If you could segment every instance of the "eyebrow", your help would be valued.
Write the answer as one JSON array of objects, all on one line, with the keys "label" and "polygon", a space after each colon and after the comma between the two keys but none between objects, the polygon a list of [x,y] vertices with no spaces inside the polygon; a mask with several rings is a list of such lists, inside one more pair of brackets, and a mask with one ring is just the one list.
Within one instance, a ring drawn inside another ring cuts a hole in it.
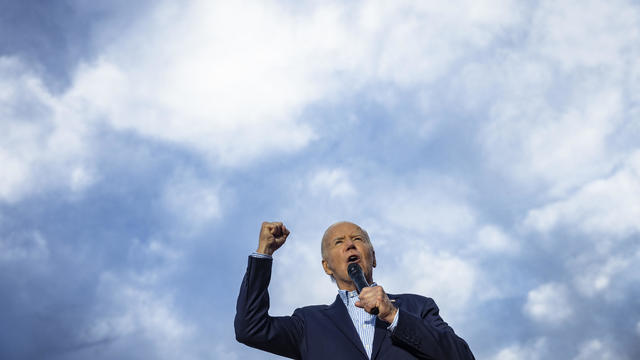
[{"label": "eyebrow", "polygon": [[[364,234],[360,233],[353,233],[348,235],[352,238],[359,237],[363,238],[365,237]],[[334,242],[338,240],[344,240],[345,236],[341,236],[334,238],[332,241]]]}]

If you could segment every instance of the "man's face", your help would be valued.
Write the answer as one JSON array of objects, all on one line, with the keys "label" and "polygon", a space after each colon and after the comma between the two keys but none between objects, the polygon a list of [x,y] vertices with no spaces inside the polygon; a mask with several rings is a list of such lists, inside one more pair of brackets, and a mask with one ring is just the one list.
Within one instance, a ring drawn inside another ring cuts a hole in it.
[{"label": "man's face", "polygon": [[348,275],[347,269],[349,264],[353,262],[358,263],[362,269],[368,282],[372,283],[372,269],[376,266],[375,253],[369,240],[361,228],[353,223],[346,222],[342,222],[332,225],[327,231],[323,239],[323,247],[324,247],[322,264],[326,273],[334,277],[339,288],[346,290],[354,290],[355,287]]}]

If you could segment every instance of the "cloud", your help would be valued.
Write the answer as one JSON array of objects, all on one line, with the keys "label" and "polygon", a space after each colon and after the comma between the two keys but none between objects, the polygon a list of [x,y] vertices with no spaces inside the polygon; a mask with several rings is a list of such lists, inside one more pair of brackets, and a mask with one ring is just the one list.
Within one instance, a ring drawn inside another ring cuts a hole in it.
[{"label": "cloud", "polygon": [[31,194],[61,188],[76,192],[82,191],[93,182],[94,178],[89,158],[91,154],[86,142],[90,134],[83,120],[75,115],[72,109],[45,88],[39,78],[16,58],[0,57],[0,105],[3,109],[0,113],[0,161],[4,166],[0,180],[0,200],[10,203],[14,203]]},{"label": "cloud", "polygon": [[[542,55],[559,63],[564,69],[610,67],[620,67],[624,63],[629,51],[628,45],[637,41],[640,36],[637,26],[638,22],[638,12],[631,2],[625,1],[609,1],[589,0],[580,3],[580,5],[550,1],[542,2],[533,19],[532,43]],[[617,18],[616,23],[605,20],[612,16]]]},{"label": "cloud", "polygon": [[228,347],[223,344],[218,344],[215,349],[216,357],[214,358],[221,359],[236,360],[240,358],[238,354],[236,352],[228,350],[227,348]]},{"label": "cloud", "polygon": [[500,350],[492,359],[495,360],[536,360],[546,358],[546,354],[548,353],[548,342],[546,338],[539,338],[534,341],[525,345],[511,345]]},{"label": "cloud", "polygon": [[623,246],[616,246],[608,250],[605,244],[605,249],[595,253],[587,253],[580,256],[575,260],[571,262],[569,268],[573,276],[573,280],[576,287],[583,296],[592,297],[597,295],[601,295],[606,299],[612,301],[618,301],[623,298],[630,287],[634,286],[640,279],[636,273],[634,265],[640,260],[640,251],[630,251]]},{"label": "cloud", "polygon": [[390,292],[412,293],[421,294],[434,298],[441,308],[446,309],[448,314],[461,312],[467,307],[471,297],[476,291],[478,272],[474,265],[465,259],[445,252],[435,250],[425,246],[421,249],[413,249],[409,252],[404,252],[392,271],[382,274],[381,279],[389,284]]},{"label": "cloud", "polygon": [[478,230],[477,237],[477,243],[475,245],[477,251],[482,254],[486,253],[495,254],[505,254],[509,255],[517,253],[519,249],[519,244],[508,234],[503,231],[500,227],[493,225],[485,225]]},{"label": "cloud", "polygon": [[548,204],[541,208],[531,210],[525,220],[525,225],[540,232],[548,232],[559,227],[567,227],[583,234],[593,235],[623,237],[637,233],[640,229],[637,219],[640,218],[640,204],[637,200],[640,196],[640,152],[636,151],[629,156],[623,164],[610,176],[592,181],[586,184],[568,198]]},{"label": "cloud", "polygon": [[[491,107],[489,114],[490,120],[482,131],[482,143],[490,162],[516,180],[532,187],[540,182],[549,187],[549,194],[554,195],[561,194],[585,181],[606,174],[616,163],[607,146],[607,140],[622,122],[622,107],[620,89],[615,86],[607,87],[606,85],[595,87],[588,83],[570,90],[576,96],[573,100],[570,95],[564,103],[554,105],[555,100],[550,92],[557,85],[538,79],[535,73],[531,74],[524,59],[520,59],[513,63],[507,63],[502,66],[516,78],[511,83],[519,89],[525,88],[523,95],[517,90],[504,89],[507,96]],[[543,79],[547,76],[544,72],[549,70],[543,70]]]},{"label": "cloud", "polygon": [[577,356],[572,359],[577,360],[586,360],[590,359],[609,360],[623,360],[628,359],[628,357],[618,353],[611,349],[610,345],[598,339],[594,339],[583,343],[579,346],[579,352]]},{"label": "cloud", "polygon": [[[195,1],[188,6],[177,7],[169,2],[161,4],[127,33],[109,46],[95,60],[80,67],[66,96],[69,101],[87,105],[89,111],[118,129],[132,130],[141,135],[181,145],[199,152],[219,164],[237,166],[269,154],[286,153],[301,149],[316,137],[316,132],[299,117],[305,108],[320,101],[337,101],[343,96],[355,93],[367,83],[388,82],[403,87],[420,82],[429,82],[446,73],[451,63],[466,51],[486,47],[504,28],[514,25],[513,1],[460,2],[449,8],[406,2],[374,2],[358,5],[340,3],[300,5],[304,12],[275,2],[246,2],[241,5],[218,2]],[[446,39],[439,35],[447,29]],[[417,21],[416,13],[425,21]]]},{"label": "cloud", "polygon": [[[638,11],[631,3],[624,1],[609,2],[588,1],[581,5],[546,1],[533,9],[530,27],[520,29],[525,33],[520,41],[512,46],[500,48],[493,57],[474,59],[463,65],[462,70],[454,77],[451,96],[457,104],[458,100],[466,107],[464,111],[487,119],[479,127],[477,138],[491,167],[533,191],[542,191],[549,196],[561,196],[591,180],[605,175],[619,164],[632,142],[621,141],[619,129],[634,121],[634,116],[627,111],[633,102],[635,83],[627,79],[627,72],[633,72],[638,54]],[[612,23],[604,20],[603,13],[624,14],[620,22]]]},{"label": "cloud", "polygon": [[344,197],[356,195],[356,191],[350,181],[348,172],[343,169],[335,168],[337,169],[323,169],[312,175],[312,178],[309,183],[310,191],[315,194],[327,194],[331,197]]},{"label": "cloud", "polygon": [[112,344],[103,350],[104,357],[117,356],[118,352],[126,350],[132,340],[143,348],[137,351],[158,359],[193,358],[192,350],[187,346],[187,342],[192,338],[195,329],[192,325],[185,322],[176,311],[173,298],[169,293],[160,293],[147,286],[150,284],[141,283],[132,279],[109,273],[103,273],[99,280],[98,293],[102,312],[95,317],[81,335],[81,341],[92,343],[108,338]]},{"label": "cloud", "polygon": [[560,324],[569,318],[573,312],[568,290],[565,285],[557,283],[545,283],[529,291],[527,295],[527,300],[523,308],[525,314],[533,320],[541,323],[555,325]]},{"label": "cloud", "polygon": [[23,231],[22,232],[12,233],[8,235],[0,236],[0,264],[2,264],[25,261],[36,263],[46,260],[49,254],[49,247],[47,241],[39,231]]},{"label": "cloud", "polygon": [[376,194],[371,198],[372,205],[381,221],[379,224],[388,224],[397,229],[402,233],[407,233],[408,238],[415,238],[417,234],[419,241],[433,241],[446,248],[455,248],[462,242],[466,240],[463,236],[473,232],[477,222],[475,210],[465,199],[467,189],[465,184],[456,180],[429,174],[420,174],[408,179],[391,179],[387,182],[375,184],[375,188],[370,190],[370,194]]},{"label": "cloud", "polygon": [[[368,84],[391,83],[400,88],[433,81],[447,73],[453,63],[468,51],[488,46],[505,29],[518,23],[520,10],[513,1],[461,1],[448,8],[410,2],[371,2],[354,6],[338,2],[330,4],[304,4],[298,9],[275,2],[252,1],[241,4],[199,1],[178,7],[170,2],[159,3],[135,23],[123,26],[120,19],[104,20],[96,25],[93,40],[100,51],[77,67],[65,92],[51,94],[43,87],[39,78],[12,59],[3,58],[1,68],[4,75],[3,107],[16,110],[4,115],[4,134],[13,134],[0,145],[0,157],[7,172],[0,181],[0,199],[16,201],[31,193],[61,186],[77,192],[87,188],[101,176],[92,165],[90,131],[105,124],[122,131],[132,131],[142,136],[193,150],[215,164],[239,168],[259,158],[298,151],[315,139],[318,134],[302,116],[307,107],[322,101],[334,102],[359,91]],[[34,104],[28,108],[41,109],[36,122],[18,121],[28,114],[20,104],[27,99]],[[122,29],[117,37],[103,35],[113,33],[112,24]],[[38,176],[45,168],[48,176]],[[447,31],[446,40],[439,35]]]},{"label": "cloud", "polygon": [[222,216],[222,212],[219,194],[221,190],[219,185],[208,183],[205,179],[200,179],[190,172],[177,171],[164,187],[161,199],[165,209],[171,216],[172,220],[181,228],[183,232],[196,232]]}]

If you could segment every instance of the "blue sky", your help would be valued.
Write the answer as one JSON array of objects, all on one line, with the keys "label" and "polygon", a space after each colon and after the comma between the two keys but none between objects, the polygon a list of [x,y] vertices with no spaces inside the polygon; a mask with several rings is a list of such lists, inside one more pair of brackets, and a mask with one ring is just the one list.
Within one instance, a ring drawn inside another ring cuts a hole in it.
[{"label": "blue sky", "polygon": [[634,359],[640,357],[640,270],[640,27],[640,7],[636,1],[531,2],[502,0],[431,2],[154,1],[94,3],[93,1],[0,1],[0,354],[2,359],[245,359],[276,358],[236,343],[233,334],[234,305],[248,254],[255,249],[262,220],[282,220],[293,231],[285,246],[276,253],[271,288],[272,314],[289,314],[298,306],[333,302],[336,287],[321,270],[319,241],[325,228],[337,220],[352,220],[370,232],[379,262],[373,278],[392,293],[413,292],[435,298],[445,319],[469,343],[478,359]]}]

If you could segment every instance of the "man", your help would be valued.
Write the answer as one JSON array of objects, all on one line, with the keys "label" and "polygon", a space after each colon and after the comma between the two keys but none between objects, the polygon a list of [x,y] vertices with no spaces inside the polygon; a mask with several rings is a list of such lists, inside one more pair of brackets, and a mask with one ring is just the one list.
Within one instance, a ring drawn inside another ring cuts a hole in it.
[{"label": "man", "polygon": [[[273,317],[268,314],[269,296],[267,289],[271,277],[272,254],[284,244],[290,232],[282,222],[264,222],[260,232],[258,250],[249,257],[248,267],[241,286],[234,325],[238,341],[250,346],[294,359],[422,359],[445,360],[472,360],[474,357],[465,341],[457,336],[438,314],[439,310],[433,299],[411,294],[394,295],[385,293],[384,289],[373,282],[373,269],[376,265],[375,252],[366,231],[351,222],[341,222],[331,225],[326,231],[321,242],[322,264],[325,272],[335,280],[339,292],[333,305],[308,306],[296,309],[292,316]],[[347,272],[348,265],[353,262],[360,265],[369,284],[375,285],[363,289],[359,295]],[[374,307],[378,309],[377,316],[370,313]]]}]

